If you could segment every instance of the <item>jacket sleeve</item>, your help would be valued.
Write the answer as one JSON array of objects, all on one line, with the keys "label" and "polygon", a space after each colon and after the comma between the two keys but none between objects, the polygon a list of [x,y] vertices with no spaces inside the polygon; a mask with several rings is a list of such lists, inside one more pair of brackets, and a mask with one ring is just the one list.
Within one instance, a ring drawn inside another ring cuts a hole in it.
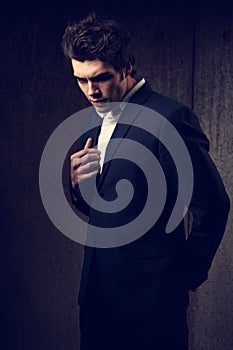
[{"label": "jacket sleeve", "polygon": [[[84,216],[89,216],[90,211],[90,207],[89,205],[85,200],[82,195],[83,192],[87,194],[87,198],[88,197],[90,201],[94,192],[93,189],[93,181],[91,180],[85,180],[85,183],[82,183],[82,192],[81,194],[80,188],[77,184],[74,189],[71,183],[71,179],[69,179],[69,191],[71,199],[72,204],[75,206],[80,213],[86,215]],[[72,153],[74,153],[84,148],[85,144],[89,136],[90,137],[94,140],[98,139],[97,138],[96,135],[98,134],[100,130],[100,126],[94,128],[90,126],[89,130],[81,135],[81,136],[77,141],[72,149]],[[93,147],[97,145],[93,141]]]},{"label": "jacket sleeve", "polygon": [[[83,198],[81,194],[81,192],[79,187],[77,184],[74,189],[71,182],[70,170],[69,172],[69,192],[72,205],[74,205],[78,211],[80,213],[86,215],[84,216],[89,216],[89,212],[90,208],[89,207]],[[74,153],[84,148],[86,137],[80,137],[72,148],[69,153],[69,156]],[[70,166],[70,160],[69,162],[69,168]]]},{"label": "jacket sleeve", "polygon": [[77,184],[75,188],[72,187],[71,180],[69,180],[69,191],[71,199],[72,204],[75,206],[80,213],[86,215],[84,216],[89,216],[90,208],[88,204],[85,201],[82,196],[78,185]]},{"label": "jacket sleeve", "polygon": [[[191,201],[188,209],[192,214],[192,227],[186,242],[186,255],[188,288],[194,290],[202,284],[207,279],[210,266],[224,234],[230,207],[230,203],[229,198],[225,190],[223,182],[216,167],[209,154],[209,142],[202,130],[197,117],[188,107],[180,107],[170,115],[169,120],[175,127],[185,143],[190,156],[193,168],[194,182],[193,191]],[[171,167],[172,159],[165,147],[161,144],[160,151],[160,156],[162,164],[170,179],[178,177],[171,173],[174,169],[174,163]]]}]

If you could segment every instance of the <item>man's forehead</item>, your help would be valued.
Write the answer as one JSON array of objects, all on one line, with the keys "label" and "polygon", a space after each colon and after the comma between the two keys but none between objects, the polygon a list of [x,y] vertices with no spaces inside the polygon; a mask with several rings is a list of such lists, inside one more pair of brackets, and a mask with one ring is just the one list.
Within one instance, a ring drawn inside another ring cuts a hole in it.
[{"label": "man's forehead", "polygon": [[89,78],[97,76],[100,74],[107,73],[112,73],[116,70],[111,65],[107,63],[100,60],[92,60],[94,61],[87,60],[83,62],[73,59],[71,60],[74,73],[75,76]]}]

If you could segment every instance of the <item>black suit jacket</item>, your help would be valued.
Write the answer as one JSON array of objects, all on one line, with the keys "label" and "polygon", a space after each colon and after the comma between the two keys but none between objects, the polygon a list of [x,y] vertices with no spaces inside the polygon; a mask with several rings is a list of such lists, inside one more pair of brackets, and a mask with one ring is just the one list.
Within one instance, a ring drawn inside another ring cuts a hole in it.
[{"label": "black suit jacket", "polygon": [[[140,89],[129,102],[147,107],[159,113],[174,126],[183,139],[190,155],[193,167],[194,183],[192,198],[188,209],[192,214],[193,220],[191,232],[186,240],[183,219],[173,232],[169,234],[165,233],[165,228],[174,206],[178,191],[178,178],[175,164],[167,149],[160,140],[149,133],[134,126],[134,120],[140,115],[140,111],[131,116],[132,120],[131,126],[123,124],[127,111],[126,107],[111,138],[126,138],[140,143],[147,147],[158,160],[164,172],[167,186],[167,197],[161,216],[148,232],[132,242],[115,248],[98,248],[86,246],[79,297],[79,304],[85,299],[88,282],[95,279],[91,267],[91,263],[96,264],[95,275],[98,271],[99,284],[103,298],[107,304],[119,313],[132,317],[140,317],[144,315],[168,315],[185,309],[188,304],[188,290],[194,290],[207,279],[209,269],[214,256],[223,236],[229,210],[229,200],[218,172],[209,155],[209,143],[201,128],[196,115],[187,107],[153,91],[147,82]],[[134,195],[131,202],[126,209],[115,214],[107,213],[102,213],[86,205],[81,196],[78,188],[71,190],[73,202],[79,210],[90,216],[90,224],[107,228],[125,225],[139,215],[147,198],[148,190],[144,173],[132,162],[121,159],[113,159],[104,165],[102,174],[97,176],[97,187],[100,195],[104,200],[109,201],[116,199],[116,183],[123,178],[127,178],[132,184],[134,188]],[[90,127],[91,131],[81,137],[81,149],[89,135],[97,144],[98,129]],[[160,128],[160,133],[166,132],[161,125],[156,125],[155,119],[155,127]],[[92,118],[98,118],[93,114],[87,121],[91,125]],[[106,151],[115,154],[110,146]]]}]

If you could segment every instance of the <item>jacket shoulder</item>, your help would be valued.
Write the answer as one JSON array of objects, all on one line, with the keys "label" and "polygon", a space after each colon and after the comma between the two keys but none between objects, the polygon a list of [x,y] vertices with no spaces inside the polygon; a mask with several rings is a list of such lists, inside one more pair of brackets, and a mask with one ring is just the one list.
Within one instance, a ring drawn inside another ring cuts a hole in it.
[{"label": "jacket shoulder", "polygon": [[185,110],[189,110],[189,107],[185,105],[180,102],[166,96],[153,91],[147,101],[145,101],[145,106],[150,108],[161,114],[165,117],[167,117],[172,114],[177,110],[183,109]]},{"label": "jacket shoulder", "polygon": [[182,109],[188,109],[190,108],[186,106],[180,102],[176,100],[164,95],[159,93],[152,89],[150,85],[146,82],[135,94],[131,100],[130,102],[144,106],[149,108],[159,113],[165,117],[167,117],[172,114],[173,114],[174,111],[184,108]]}]

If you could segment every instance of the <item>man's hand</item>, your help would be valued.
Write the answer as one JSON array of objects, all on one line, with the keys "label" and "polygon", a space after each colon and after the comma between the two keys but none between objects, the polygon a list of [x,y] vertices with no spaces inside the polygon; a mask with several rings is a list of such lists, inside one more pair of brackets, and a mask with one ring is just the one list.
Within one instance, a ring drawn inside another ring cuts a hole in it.
[{"label": "man's hand", "polygon": [[71,167],[71,178],[72,186],[74,189],[76,185],[94,176],[98,173],[100,167],[99,165],[100,155],[100,151],[94,148],[90,148],[92,143],[92,139],[88,138],[85,146],[84,149],[71,155],[70,159]]}]

